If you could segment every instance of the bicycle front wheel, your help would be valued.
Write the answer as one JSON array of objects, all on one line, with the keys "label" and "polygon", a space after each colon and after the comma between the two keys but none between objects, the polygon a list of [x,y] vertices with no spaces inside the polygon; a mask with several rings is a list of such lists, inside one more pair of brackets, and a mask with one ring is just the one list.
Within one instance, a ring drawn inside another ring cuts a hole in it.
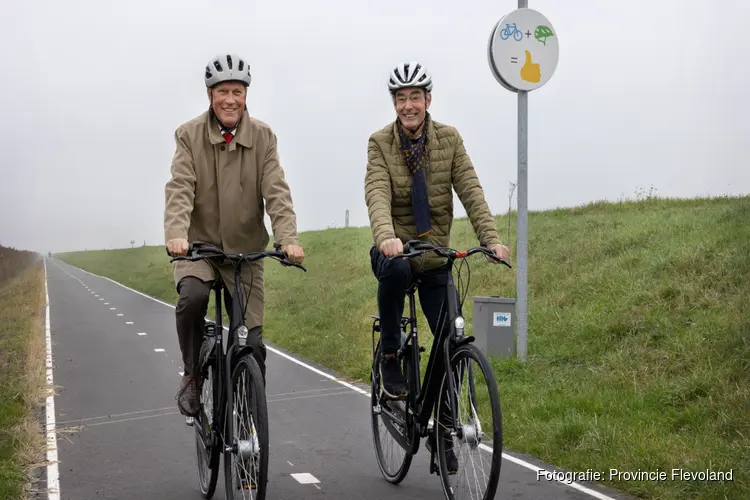
[{"label": "bicycle front wheel", "polygon": [[[450,401],[448,378],[444,374],[438,402],[436,419],[440,422],[438,426],[437,456],[444,493],[448,500],[470,499],[475,500],[489,500],[494,498],[499,480],[502,450],[502,420],[499,393],[495,377],[489,362],[474,345],[467,344],[458,348],[451,356],[450,369],[454,382],[456,406],[456,430],[460,429],[459,435],[452,436]],[[448,456],[452,450],[456,460]],[[454,469],[458,461],[458,471]]]},{"label": "bicycle front wheel", "polygon": [[232,374],[233,407],[229,409],[226,421],[227,446],[232,450],[225,452],[224,468],[225,472],[225,491],[227,500],[244,499],[254,499],[263,500],[266,494],[269,446],[267,409],[264,383],[259,366],[251,354],[246,354],[237,359]]}]

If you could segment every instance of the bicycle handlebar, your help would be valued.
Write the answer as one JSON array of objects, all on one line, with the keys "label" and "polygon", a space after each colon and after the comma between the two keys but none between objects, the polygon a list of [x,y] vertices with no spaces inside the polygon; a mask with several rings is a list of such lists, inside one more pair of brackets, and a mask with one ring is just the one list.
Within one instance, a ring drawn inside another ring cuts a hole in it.
[{"label": "bicycle handlebar", "polygon": [[418,240],[411,240],[403,245],[404,252],[389,258],[391,260],[404,257],[409,258],[418,256],[428,252],[434,252],[451,260],[462,259],[477,253],[482,253],[493,260],[501,263],[511,269],[511,264],[497,257],[492,251],[487,248],[480,246],[473,247],[465,251],[460,251],[450,248],[440,247]]},{"label": "bicycle handlebar", "polygon": [[279,261],[282,265],[287,266],[297,267],[307,272],[306,268],[300,264],[294,263],[288,260],[287,255],[277,249],[281,247],[277,244],[274,245],[277,250],[245,253],[227,253],[213,245],[198,241],[189,244],[188,256],[174,256],[166,249],[167,253],[170,257],[170,263],[181,260],[194,261],[212,258],[223,258],[234,262],[245,261],[250,262],[269,257]]}]

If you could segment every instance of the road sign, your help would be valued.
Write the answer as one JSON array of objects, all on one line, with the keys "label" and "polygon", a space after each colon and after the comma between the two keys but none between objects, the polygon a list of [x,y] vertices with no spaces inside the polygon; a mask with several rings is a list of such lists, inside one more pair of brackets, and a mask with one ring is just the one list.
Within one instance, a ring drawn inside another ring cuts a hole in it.
[{"label": "road sign", "polygon": [[492,31],[488,45],[488,56],[492,73],[501,85],[514,92],[518,90],[530,91],[540,88],[549,81],[556,69],[559,57],[559,48],[557,34],[548,19],[536,10],[525,8],[520,8],[503,17],[495,26]]},{"label": "road sign", "polygon": [[518,358],[525,360],[527,356],[528,263],[528,92],[539,88],[548,82],[555,71],[559,57],[557,34],[549,21],[539,12],[528,8],[528,0],[518,0],[518,9],[500,19],[491,32],[487,48],[488,60],[492,74],[503,87],[518,94],[518,165],[517,170],[518,202],[516,270],[517,276],[516,324]]}]

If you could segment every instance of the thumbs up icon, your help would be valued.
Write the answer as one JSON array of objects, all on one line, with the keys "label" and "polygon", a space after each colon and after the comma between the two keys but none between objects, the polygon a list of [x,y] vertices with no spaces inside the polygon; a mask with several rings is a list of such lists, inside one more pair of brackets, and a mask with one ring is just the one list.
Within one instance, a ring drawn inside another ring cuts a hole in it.
[{"label": "thumbs up icon", "polygon": [[541,79],[540,66],[538,63],[532,63],[532,57],[530,52],[527,49],[525,52],[526,57],[525,62],[520,71],[521,78],[526,81],[534,83],[538,83]]}]

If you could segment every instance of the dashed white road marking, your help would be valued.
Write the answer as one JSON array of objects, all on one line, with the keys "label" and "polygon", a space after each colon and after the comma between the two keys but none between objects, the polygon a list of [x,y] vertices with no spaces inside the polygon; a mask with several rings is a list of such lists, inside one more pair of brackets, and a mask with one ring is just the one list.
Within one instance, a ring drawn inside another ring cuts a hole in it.
[{"label": "dashed white road marking", "polygon": [[131,321],[127,321],[126,324],[131,325],[134,323]]},{"label": "dashed white road marking", "polygon": [[154,351],[157,352],[165,352],[165,349],[161,348],[155,348]]},{"label": "dashed white road marking", "polygon": [[184,372],[183,371],[179,371],[181,372],[178,372],[180,376],[184,376]]},{"label": "dashed white road marking", "polygon": [[289,461],[286,462],[292,467],[294,466],[293,463],[292,463]]},{"label": "dashed white road marking", "polygon": [[118,317],[122,317],[123,315],[123,313],[118,313],[117,315]]},{"label": "dashed white road marking", "polygon": [[316,477],[309,473],[292,473],[291,476],[301,484],[314,484],[320,482]]},{"label": "dashed white road marking", "polygon": [[116,310],[116,308],[115,307],[111,307],[108,309],[112,310]]},{"label": "dashed white road marking", "polygon": [[141,336],[145,336],[148,334],[145,332],[138,332],[138,335]]},{"label": "dashed white road marking", "polygon": [[104,301],[104,299],[103,298],[99,298],[99,301]]},{"label": "dashed white road marking", "polygon": [[[292,362],[328,379],[344,386],[369,398],[371,395],[368,391],[349,383],[339,379],[335,376],[318,369],[279,350],[267,345],[267,350],[287,359]],[[175,306],[122,284],[110,278],[98,275],[82,269],[71,266],[80,271],[94,277],[108,281],[132,292],[142,296],[148,299],[174,309]],[[557,479],[560,483],[587,494],[600,500],[616,500],[611,497],[586,487],[576,482],[568,482],[563,479]],[[540,467],[515,457],[502,451],[501,456],[505,459],[535,472],[542,470]],[[480,443],[479,447],[491,453],[493,448]],[[224,325],[223,329],[228,332],[228,328]]]}]

